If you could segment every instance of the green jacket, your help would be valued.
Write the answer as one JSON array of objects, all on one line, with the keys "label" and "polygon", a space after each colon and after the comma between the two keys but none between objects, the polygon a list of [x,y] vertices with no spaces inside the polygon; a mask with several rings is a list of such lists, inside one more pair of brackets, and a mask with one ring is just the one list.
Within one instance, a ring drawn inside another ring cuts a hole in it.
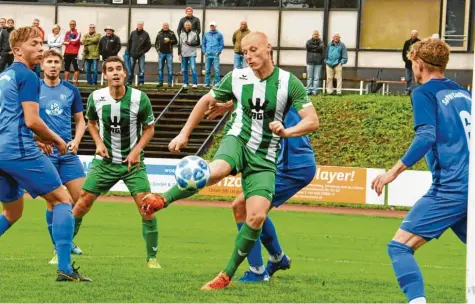
[{"label": "green jacket", "polygon": [[243,31],[240,29],[239,29],[234,32],[232,39],[234,47],[234,52],[240,54],[242,54],[241,45],[241,41],[245,36],[251,32],[248,28],[244,31]]},{"label": "green jacket", "polygon": [[82,41],[83,47],[84,45],[83,52],[83,58],[86,59],[100,59],[99,48],[99,44],[101,36],[98,32],[93,34],[88,33],[83,36]]}]

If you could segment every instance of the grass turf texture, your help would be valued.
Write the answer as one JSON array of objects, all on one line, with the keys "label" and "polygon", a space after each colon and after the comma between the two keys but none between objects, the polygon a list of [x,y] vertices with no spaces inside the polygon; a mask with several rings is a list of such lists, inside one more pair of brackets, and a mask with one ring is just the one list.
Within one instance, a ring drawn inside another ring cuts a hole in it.
[{"label": "grass turf texture", "polygon": [[[80,272],[96,280],[91,284],[55,283],[55,266],[46,264],[52,256],[52,248],[44,220],[44,202],[27,200],[24,217],[0,239],[0,297],[2,302],[287,302],[404,302],[405,298],[398,288],[386,250],[386,245],[398,227],[400,219],[274,211],[271,214],[279,233],[284,250],[293,258],[292,270],[277,273],[270,283],[253,285],[234,282],[230,288],[216,292],[202,292],[200,287],[222,270],[232,250],[236,229],[229,209],[205,207],[172,206],[158,214],[160,231],[159,261],[164,269],[154,270],[145,267],[145,250],[141,232],[141,222],[133,203],[96,203],[91,213],[85,218],[76,242],[86,254],[72,257],[81,268]],[[426,293],[430,302],[464,302],[465,248],[450,231],[439,240],[429,243],[416,254],[426,282]],[[237,272],[236,281],[247,268],[246,261]]]},{"label": "grass turf texture", "polygon": [[[414,135],[413,126],[412,109],[410,98],[406,96],[356,95],[330,96],[321,96],[310,97],[319,115],[320,129],[310,135],[312,145],[315,151],[318,164],[322,165],[373,168],[383,168],[390,169],[403,155],[410,145]],[[211,159],[219,146],[219,142],[223,135],[223,131],[214,136],[214,143],[203,158]],[[425,161],[421,160],[411,169],[418,170],[428,170]]]}]

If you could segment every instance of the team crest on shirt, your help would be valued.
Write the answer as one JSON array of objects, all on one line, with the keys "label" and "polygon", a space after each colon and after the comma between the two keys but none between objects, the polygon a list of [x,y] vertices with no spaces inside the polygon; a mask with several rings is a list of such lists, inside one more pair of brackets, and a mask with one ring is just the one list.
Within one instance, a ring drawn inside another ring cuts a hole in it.
[{"label": "team crest on shirt", "polygon": [[64,112],[63,105],[59,102],[55,100],[53,100],[47,103],[45,113],[51,116],[56,116],[60,115]]},{"label": "team crest on shirt", "polygon": [[65,94],[60,94],[60,99],[63,101],[65,101],[67,97]]}]

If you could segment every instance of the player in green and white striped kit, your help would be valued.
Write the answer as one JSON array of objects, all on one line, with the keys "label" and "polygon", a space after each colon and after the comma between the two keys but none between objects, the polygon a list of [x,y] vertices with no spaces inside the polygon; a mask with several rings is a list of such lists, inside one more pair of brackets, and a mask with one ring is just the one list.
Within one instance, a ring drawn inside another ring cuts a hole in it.
[{"label": "player in green and white striped kit", "polygon": [[[96,155],[92,163],[92,167],[87,175],[80,198],[74,207],[73,212],[75,219],[75,234],[77,233],[84,215],[88,212],[99,195],[109,191],[120,179],[125,183],[134,199],[139,210],[143,199],[151,190],[144,163],[143,150],[154,135],[154,117],[150,101],[146,94],[138,90],[125,86],[126,75],[124,62],[118,57],[113,56],[105,60],[103,67],[108,84],[107,88],[94,91],[89,97],[86,114],[88,121],[88,129],[96,144]],[[158,244],[158,231],[156,218],[152,215],[142,215],[142,232],[146,243],[147,255],[147,263],[149,268],[161,268],[156,259]]]},{"label": "player in green and white striped kit", "polygon": [[[238,267],[246,257],[260,234],[262,226],[273,199],[277,161],[281,137],[298,137],[318,129],[318,117],[312,104],[309,100],[304,86],[294,75],[273,65],[271,57],[272,49],[265,34],[254,31],[243,38],[241,46],[250,68],[236,69],[227,75],[206,95],[202,97],[195,107],[182,131],[169,145],[170,151],[177,151],[186,146],[190,134],[204,116],[208,109],[217,103],[233,100],[235,110],[226,128],[226,133],[214,158],[210,164],[211,176],[208,185],[214,184],[230,174],[242,173],[242,186],[246,201],[246,220],[237,236],[232,256],[224,270],[212,281],[203,286],[203,290],[219,289],[227,286]],[[144,204],[145,212],[151,213],[176,200],[192,196],[195,192],[181,190],[176,186],[163,194],[163,201],[154,206]],[[286,129],[283,125],[283,120],[290,106],[294,107],[303,119],[295,126]]]}]

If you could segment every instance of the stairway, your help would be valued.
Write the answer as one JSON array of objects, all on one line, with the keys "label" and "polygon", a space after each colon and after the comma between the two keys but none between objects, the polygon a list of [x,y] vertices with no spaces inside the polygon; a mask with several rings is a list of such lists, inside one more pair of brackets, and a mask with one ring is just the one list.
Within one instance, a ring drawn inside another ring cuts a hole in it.
[{"label": "stairway", "polygon": [[[203,154],[211,143],[212,139],[211,133],[223,125],[224,120],[219,117],[213,120],[207,120],[203,119],[190,136],[187,147],[180,152],[169,152],[168,145],[171,140],[178,135],[188,118],[196,103],[206,91],[191,90],[187,91],[182,91],[170,105],[169,104],[177,92],[177,90],[158,91],[154,90],[147,91],[142,90],[146,92],[151,101],[155,117],[158,118],[164,109],[169,105],[168,109],[159,119],[155,127],[155,135],[149,144],[145,149],[145,157],[154,158],[180,158],[191,155]],[[79,154],[86,155],[95,155],[95,145],[88,131],[86,131],[79,149]],[[87,98],[92,91],[91,89],[81,88],[81,95],[85,109],[86,109]]]}]

